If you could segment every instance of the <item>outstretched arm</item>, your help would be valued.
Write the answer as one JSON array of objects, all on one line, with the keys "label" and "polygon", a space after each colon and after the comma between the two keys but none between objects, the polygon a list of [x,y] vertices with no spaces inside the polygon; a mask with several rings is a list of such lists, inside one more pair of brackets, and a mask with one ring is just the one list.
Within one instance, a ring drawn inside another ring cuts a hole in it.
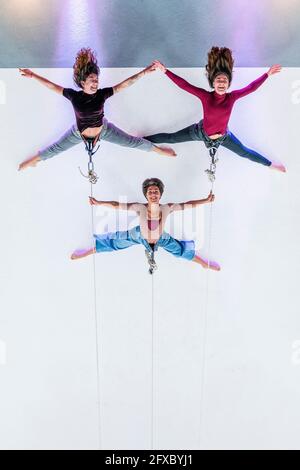
[{"label": "outstretched arm", "polygon": [[101,201],[96,199],[92,197],[89,197],[89,201],[91,205],[101,205],[107,207],[113,208],[119,210],[126,210],[130,211],[131,210],[138,211],[138,207],[140,204],[135,202],[133,203],[121,203],[117,201]]},{"label": "outstretched arm", "polygon": [[184,79],[175,74],[166,68],[160,61],[156,60],[153,63],[155,67],[159,69],[164,73],[178,86],[184,90],[188,92],[201,99],[205,95],[209,92],[201,88],[199,88],[191,84]]},{"label": "outstretched arm", "polygon": [[29,78],[33,78],[37,80],[37,81],[45,86],[51,90],[55,91],[57,93],[62,94],[63,92],[63,87],[60,86],[52,82],[47,79],[36,74],[29,69],[19,68],[19,70],[22,76]]},{"label": "outstretched arm", "polygon": [[140,72],[130,77],[117,85],[116,84],[113,88],[114,94],[132,85],[138,80],[144,76],[156,70],[156,69],[152,63],[151,65],[144,69]]},{"label": "outstretched arm", "polygon": [[192,208],[194,208],[200,205],[212,202],[215,200],[215,195],[214,195],[211,190],[207,198],[196,200],[192,200],[182,203],[172,204],[174,203],[169,204],[170,209],[171,207],[171,212],[183,210],[187,207],[184,206],[192,206]]},{"label": "outstretched arm", "polygon": [[247,86],[243,88],[238,90],[234,90],[231,94],[234,99],[238,99],[247,95],[257,90],[265,81],[269,76],[280,72],[282,68],[280,65],[273,65],[269,70],[269,71],[265,73],[260,77],[251,83]]}]

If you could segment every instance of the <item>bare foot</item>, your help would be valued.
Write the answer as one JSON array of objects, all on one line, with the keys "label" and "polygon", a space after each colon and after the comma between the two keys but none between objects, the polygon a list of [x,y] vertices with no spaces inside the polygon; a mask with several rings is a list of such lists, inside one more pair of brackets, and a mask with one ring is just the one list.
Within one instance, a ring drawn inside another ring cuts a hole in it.
[{"label": "bare foot", "polygon": [[221,269],[220,265],[216,262],[215,261],[211,261],[209,262],[205,260],[204,264],[202,266],[206,269],[210,269],[216,271],[220,271]]},{"label": "bare foot", "polygon": [[201,264],[202,267],[206,269],[210,269],[216,271],[220,271],[221,269],[220,265],[216,262],[214,261],[210,261],[201,257],[197,252],[195,255],[195,256],[192,261],[197,262],[195,263]]},{"label": "bare foot", "polygon": [[31,157],[31,158],[24,161],[19,165],[18,170],[19,171],[23,170],[29,167],[35,167],[40,160],[41,162],[41,160],[40,156],[36,155],[38,156]]},{"label": "bare foot", "polygon": [[155,152],[160,154],[163,155],[171,157],[176,157],[177,154],[176,153],[172,148],[168,147],[164,147],[154,146],[153,149]]},{"label": "bare foot", "polygon": [[72,254],[70,258],[73,260],[79,259],[90,255],[96,252],[94,247],[91,249],[81,249],[75,250]]},{"label": "bare foot", "polygon": [[284,172],[285,174],[286,170],[286,169],[284,165],[280,163],[275,163],[273,162],[270,167],[270,168],[280,172]]}]

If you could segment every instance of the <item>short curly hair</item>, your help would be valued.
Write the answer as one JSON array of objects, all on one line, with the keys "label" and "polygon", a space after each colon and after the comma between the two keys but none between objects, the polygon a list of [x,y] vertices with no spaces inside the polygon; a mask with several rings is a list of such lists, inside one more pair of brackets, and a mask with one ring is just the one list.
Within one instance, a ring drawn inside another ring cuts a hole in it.
[{"label": "short curly hair", "polygon": [[148,178],[143,182],[142,187],[143,193],[146,198],[148,188],[151,186],[155,186],[158,187],[159,190],[161,195],[163,194],[164,190],[164,185],[162,181],[160,179],[156,178]]},{"label": "short curly hair", "polygon": [[89,48],[83,48],[78,51],[76,56],[74,65],[73,66],[73,79],[75,83],[78,87],[82,88],[81,82],[86,80],[89,75],[93,73],[99,75],[100,71],[99,67],[97,63],[96,54]]},{"label": "short curly hair", "polygon": [[229,48],[225,47],[218,47],[214,46],[208,53],[208,62],[206,66],[206,73],[209,84],[213,89],[213,82],[217,75],[225,74],[228,78],[230,86],[232,79],[232,73],[234,61],[232,54],[232,52]]}]

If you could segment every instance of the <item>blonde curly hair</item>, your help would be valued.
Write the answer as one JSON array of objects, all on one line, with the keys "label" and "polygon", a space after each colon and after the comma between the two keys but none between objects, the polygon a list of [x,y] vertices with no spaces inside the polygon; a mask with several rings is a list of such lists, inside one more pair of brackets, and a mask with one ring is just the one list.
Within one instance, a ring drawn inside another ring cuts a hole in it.
[{"label": "blonde curly hair", "polygon": [[97,63],[96,54],[89,48],[83,48],[78,51],[76,56],[74,65],[73,66],[73,78],[75,83],[78,87],[82,88],[81,81],[85,81],[88,76],[93,73],[99,76],[100,71],[99,67]]},{"label": "blonde curly hair", "polygon": [[220,47],[214,46],[208,53],[208,62],[206,66],[206,74],[210,85],[213,89],[213,82],[217,75],[222,74],[227,75],[229,82],[230,86],[232,79],[232,73],[234,61],[232,54],[232,52],[229,48],[225,47]]}]

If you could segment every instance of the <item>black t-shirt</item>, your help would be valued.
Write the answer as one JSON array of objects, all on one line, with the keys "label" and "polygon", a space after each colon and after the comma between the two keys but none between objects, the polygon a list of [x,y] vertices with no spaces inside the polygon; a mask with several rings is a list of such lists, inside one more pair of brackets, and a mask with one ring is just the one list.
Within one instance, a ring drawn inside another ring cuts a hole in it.
[{"label": "black t-shirt", "polygon": [[107,87],[109,88],[98,89],[96,93],[92,94],[87,94],[82,91],[78,91],[68,88],[63,88],[63,96],[70,100],[73,106],[75,112],[77,125],[80,132],[82,132],[89,127],[99,127],[103,124],[104,110],[104,103],[106,99],[113,95],[113,87]]}]

